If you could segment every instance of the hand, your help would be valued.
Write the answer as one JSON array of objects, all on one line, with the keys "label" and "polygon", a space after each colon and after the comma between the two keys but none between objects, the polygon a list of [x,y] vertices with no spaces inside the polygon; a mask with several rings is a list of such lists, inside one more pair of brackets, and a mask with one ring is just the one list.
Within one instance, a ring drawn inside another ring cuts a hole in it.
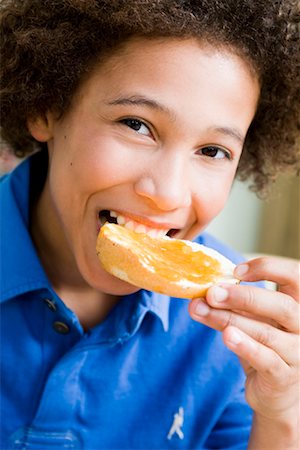
[{"label": "hand", "polygon": [[224,344],[239,356],[247,377],[246,388],[246,398],[253,410],[262,418],[283,423],[289,420],[294,424],[299,414],[299,270],[300,266],[296,261],[283,258],[265,257],[255,259],[237,266],[234,276],[244,281],[252,281],[267,280],[275,282],[278,287],[277,291],[260,288],[249,285],[222,285],[209,288],[205,299],[196,299],[190,302],[189,310],[193,319],[223,332]]}]

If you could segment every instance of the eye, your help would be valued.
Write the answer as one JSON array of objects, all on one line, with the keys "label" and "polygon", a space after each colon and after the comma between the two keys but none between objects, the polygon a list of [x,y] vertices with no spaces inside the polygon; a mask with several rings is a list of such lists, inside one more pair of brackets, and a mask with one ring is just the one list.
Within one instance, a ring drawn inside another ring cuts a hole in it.
[{"label": "eye", "polygon": [[146,136],[150,136],[152,135],[150,130],[148,126],[142,121],[138,119],[132,118],[127,118],[120,120],[120,124],[121,123],[127,126],[133,130],[138,133]]},{"label": "eye", "polygon": [[231,153],[223,148],[217,146],[211,145],[203,147],[199,149],[197,153],[210,158],[215,159],[222,159],[226,158],[230,160],[232,159]]}]

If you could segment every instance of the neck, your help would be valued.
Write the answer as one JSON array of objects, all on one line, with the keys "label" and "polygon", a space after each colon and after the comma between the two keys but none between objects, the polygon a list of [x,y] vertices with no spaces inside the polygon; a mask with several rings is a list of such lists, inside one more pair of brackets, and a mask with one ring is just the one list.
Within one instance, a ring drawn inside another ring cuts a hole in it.
[{"label": "neck", "polygon": [[99,291],[88,285],[81,275],[75,261],[61,227],[59,220],[55,214],[55,210],[51,202],[51,198],[46,184],[40,196],[32,206],[31,217],[31,234],[41,262],[53,288],[68,307],[78,316],[79,320],[84,328],[89,328],[103,321],[119,300],[119,298]]}]

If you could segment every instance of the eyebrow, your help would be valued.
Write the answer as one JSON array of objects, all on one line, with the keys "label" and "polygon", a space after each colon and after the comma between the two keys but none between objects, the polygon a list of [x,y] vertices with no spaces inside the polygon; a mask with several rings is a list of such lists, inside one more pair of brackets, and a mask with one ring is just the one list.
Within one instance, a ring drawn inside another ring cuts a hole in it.
[{"label": "eyebrow", "polygon": [[[127,97],[119,97],[115,99],[106,101],[105,103],[111,106],[119,105],[123,106],[142,106],[157,110],[166,114],[170,117],[173,122],[177,121],[176,120],[176,116],[173,111],[166,106],[153,99],[138,95],[134,95]],[[211,126],[208,131],[216,132],[223,135],[231,137],[243,146],[244,142],[244,138],[240,131],[233,127],[221,126]]]},{"label": "eyebrow", "polygon": [[131,95],[133,96],[125,97],[120,97],[116,99],[107,101],[106,104],[111,105],[121,105],[121,106],[125,105],[134,106],[142,106],[157,110],[166,114],[174,121],[175,121],[175,115],[169,108],[155,100],[145,97],[137,95]]},{"label": "eyebrow", "polygon": [[210,130],[230,137],[234,139],[240,144],[243,146],[244,142],[244,138],[242,134],[236,129],[232,127],[223,127],[215,126],[211,127],[210,126]]}]

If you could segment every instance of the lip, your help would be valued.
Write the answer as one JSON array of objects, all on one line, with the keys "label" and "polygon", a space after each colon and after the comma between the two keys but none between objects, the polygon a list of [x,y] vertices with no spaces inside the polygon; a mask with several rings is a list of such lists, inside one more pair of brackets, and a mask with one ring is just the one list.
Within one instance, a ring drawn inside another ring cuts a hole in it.
[{"label": "lip", "polygon": [[[111,208],[110,211],[114,211],[115,212],[119,215],[123,216],[128,219],[130,219],[136,222],[146,226],[154,228],[163,230],[167,230],[174,229],[180,230],[184,227],[177,223],[171,222],[162,222],[155,219],[155,220],[151,219],[148,217],[127,212]],[[98,210],[98,212],[102,210],[104,210],[104,208]]]},{"label": "lip", "polygon": [[159,229],[168,230],[172,228],[181,229],[182,227],[175,223],[167,222],[162,222],[155,220],[148,218],[150,217],[141,216],[130,213],[125,212],[123,213],[119,211],[116,211],[116,213],[141,224],[151,227]]}]

